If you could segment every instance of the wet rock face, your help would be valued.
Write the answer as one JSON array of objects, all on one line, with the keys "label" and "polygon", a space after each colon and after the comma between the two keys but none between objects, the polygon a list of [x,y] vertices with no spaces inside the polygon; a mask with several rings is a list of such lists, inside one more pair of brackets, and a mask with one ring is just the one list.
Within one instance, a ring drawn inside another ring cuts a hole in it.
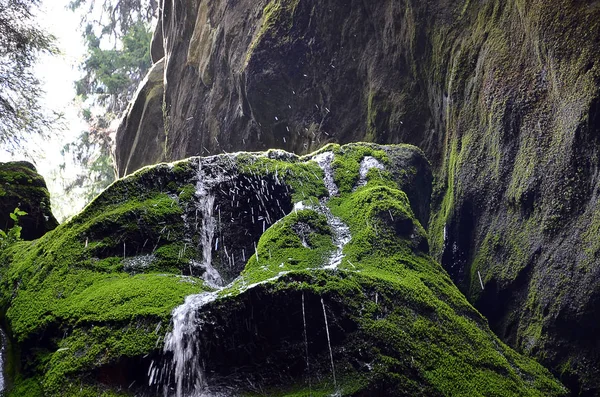
[{"label": "wet rock face", "polygon": [[22,228],[20,237],[26,240],[33,240],[56,228],[58,224],[51,211],[49,194],[44,179],[37,172],[34,166],[27,162],[0,163],[0,229],[6,231],[14,225],[14,221],[9,216],[17,207],[28,214],[19,218],[19,224]]},{"label": "wet rock face", "polygon": [[[479,10],[466,8],[463,16],[464,32],[445,26],[438,37],[444,45],[439,48],[439,57],[448,56],[445,83],[447,97],[446,112],[448,145],[445,150],[446,162],[437,175],[442,184],[439,197],[434,198],[433,217],[430,226],[432,251],[479,310],[489,318],[491,327],[503,340],[545,362],[563,377],[575,394],[594,396],[600,391],[597,363],[598,351],[597,337],[590,337],[590,314],[598,315],[596,296],[599,289],[600,261],[597,239],[590,238],[598,232],[598,140],[599,56],[600,42],[588,38],[600,36],[600,9],[591,3],[568,1],[548,2],[530,1],[524,10],[517,2],[488,2]],[[460,51],[451,49],[449,43],[460,43]]]},{"label": "wet rock face", "polygon": [[[425,92],[418,82],[416,63],[422,50],[420,32],[414,31],[419,11],[402,2],[389,1],[373,3],[345,0],[312,3],[298,0],[272,1],[226,1],[209,1],[164,2],[161,16],[162,48],[157,36],[153,43],[154,52],[165,55],[164,115],[167,123],[166,158],[171,159],[241,150],[261,150],[281,148],[298,153],[306,153],[330,142],[370,141],[392,143],[420,143],[423,132],[432,128],[429,110],[417,104],[428,101]],[[131,146],[117,144],[118,158],[137,157],[137,164],[151,164],[160,159]],[[119,160],[118,165],[120,176],[135,171]],[[121,135],[135,136],[136,126],[122,129]],[[158,102],[153,111],[158,112]]]},{"label": "wet rock face", "polygon": [[155,63],[142,83],[132,102],[129,106],[117,132],[116,146],[130,148],[126,151],[115,151],[116,159],[121,176],[126,175],[150,163],[146,159],[153,159],[152,164],[156,163],[163,159],[165,141],[164,118],[162,105],[164,92],[164,58]]}]

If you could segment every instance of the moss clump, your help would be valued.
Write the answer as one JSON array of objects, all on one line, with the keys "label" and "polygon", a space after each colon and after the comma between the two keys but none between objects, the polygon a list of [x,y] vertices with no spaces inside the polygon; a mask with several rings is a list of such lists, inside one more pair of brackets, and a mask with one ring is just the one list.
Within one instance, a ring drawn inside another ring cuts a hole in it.
[{"label": "moss clump", "polygon": [[260,42],[267,36],[281,40],[281,38],[286,36],[277,37],[277,33],[281,30],[290,30],[293,24],[293,20],[294,12],[300,0],[272,0],[264,7],[262,14],[262,23],[248,49],[246,56],[246,63],[248,63],[253,53]]},{"label": "moss clump", "polygon": [[250,284],[270,278],[278,274],[296,269],[302,269],[322,266],[327,256],[334,248],[332,241],[332,233],[325,216],[314,211],[307,209],[294,212],[267,230],[260,239],[255,255],[248,262],[239,283]]}]

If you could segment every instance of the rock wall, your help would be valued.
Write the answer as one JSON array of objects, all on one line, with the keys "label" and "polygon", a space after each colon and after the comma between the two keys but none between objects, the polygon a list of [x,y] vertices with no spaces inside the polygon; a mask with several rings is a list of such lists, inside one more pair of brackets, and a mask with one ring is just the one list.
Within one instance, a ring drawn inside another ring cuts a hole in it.
[{"label": "rock wall", "polygon": [[[600,219],[598,174],[600,130],[600,3],[596,1],[501,0],[450,2],[328,0],[316,2],[298,0],[224,1],[165,1],[152,52],[156,58],[165,57],[162,136],[151,129],[147,134],[161,137],[164,151],[160,156],[148,156],[134,147],[123,145],[116,150],[140,165],[198,154],[228,152],[243,149],[283,148],[302,153],[331,141],[411,142],[423,149],[432,162],[436,176],[433,212],[429,228],[432,250],[468,298],[488,317],[493,330],[506,342],[548,364],[577,394],[594,395],[600,392],[600,380],[597,315],[600,296]],[[120,175],[134,169],[119,161]],[[120,132],[125,136],[138,130],[134,127]]]},{"label": "rock wall", "polygon": [[[404,2],[367,3],[360,1],[337,0],[314,3],[302,1],[247,1],[164,2],[160,27],[162,38],[155,36],[153,46],[156,57],[165,54],[164,114],[166,122],[164,139],[166,159],[178,159],[192,155],[274,148],[283,148],[299,153],[306,153],[329,142],[359,141],[421,143],[423,132],[434,128],[427,102],[427,92],[417,66],[426,49],[424,33],[416,30],[419,10]],[[117,145],[122,158],[139,158],[138,164],[152,164],[162,157],[148,156],[128,145]],[[132,171],[123,161],[118,161],[119,175]],[[135,135],[134,130],[124,129],[122,135]],[[431,146],[440,146],[432,138]]]},{"label": "rock wall", "polygon": [[596,395],[600,394],[598,327],[600,284],[600,246],[598,242],[600,211],[598,196],[600,185],[599,165],[600,109],[600,8],[598,2],[558,1],[550,3],[539,1],[507,1],[465,6],[454,25],[440,28],[433,41],[434,58],[446,59],[445,67],[439,69],[447,96],[444,108],[445,137],[444,163],[437,173],[440,183],[430,229],[433,251],[459,286],[489,320],[492,328],[506,342],[546,363],[568,384],[574,395]]}]

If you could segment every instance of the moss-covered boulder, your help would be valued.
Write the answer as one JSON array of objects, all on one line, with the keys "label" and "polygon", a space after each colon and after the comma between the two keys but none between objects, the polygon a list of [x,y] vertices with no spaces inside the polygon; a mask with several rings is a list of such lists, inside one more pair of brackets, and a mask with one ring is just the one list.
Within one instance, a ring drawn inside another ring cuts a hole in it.
[{"label": "moss-covered boulder", "polygon": [[0,253],[0,315],[12,345],[8,359],[13,386],[10,396],[113,396],[196,395],[205,392],[239,396],[356,396],[451,395],[544,396],[565,395],[565,389],[542,366],[508,348],[490,330],[486,321],[457,289],[441,266],[429,256],[428,234],[421,224],[427,219],[432,180],[430,166],[420,151],[412,146],[332,145],[304,158],[281,151],[228,154],[149,167],[113,184],[76,217],[36,241],[15,243]]},{"label": "moss-covered boulder", "polygon": [[51,212],[50,197],[44,179],[30,162],[15,162],[0,163],[0,229],[7,231],[14,226],[14,220],[9,216],[17,207],[28,214],[19,218],[19,224],[22,228],[20,237],[26,240],[32,240],[38,238],[57,227],[58,223]]}]

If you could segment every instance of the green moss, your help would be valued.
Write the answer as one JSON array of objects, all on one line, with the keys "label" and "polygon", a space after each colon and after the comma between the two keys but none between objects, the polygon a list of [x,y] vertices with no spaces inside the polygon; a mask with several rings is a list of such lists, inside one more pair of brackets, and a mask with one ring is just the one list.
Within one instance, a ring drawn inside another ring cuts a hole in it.
[{"label": "green moss", "polygon": [[293,156],[289,157],[285,157],[286,162],[278,158],[279,155],[286,152],[276,151],[271,151],[262,156],[258,156],[250,154],[241,154],[236,157],[236,162],[240,175],[244,175],[255,178],[259,178],[268,177],[284,183],[291,192],[293,201],[300,201],[314,197],[322,197],[327,194],[327,190],[323,182],[323,172],[316,163],[307,163],[301,162],[301,158]]},{"label": "green moss", "polygon": [[86,383],[85,379],[104,365],[116,365],[129,357],[140,357],[156,349],[157,337],[154,333],[159,323],[167,328],[172,309],[183,302],[185,296],[205,290],[204,281],[178,275],[188,267],[190,259],[197,256],[196,249],[182,243],[185,228],[182,217],[186,206],[193,198],[193,187],[177,183],[162,184],[162,180],[178,181],[189,180],[192,168],[183,164],[172,166],[158,166],[151,174],[147,168],[127,179],[114,184],[81,213],[54,231],[35,241],[18,243],[3,251],[0,269],[0,311],[6,320],[11,338],[17,345],[21,364],[13,394],[29,387],[35,378],[43,395],[98,395],[115,396],[119,394]]},{"label": "green moss", "polygon": [[0,229],[6,231],[14,226],[14,221],[8,216],[18,207],[28,213],[20,219],[20,225],[24,227],[22,234],[24,239],[31,240],[39,237],[59,225],[51,212],[50,197],[43,177],[37,173],[34,166],[26,162],[0,163],[0,207]]},{"label": "green moss", "polygon": [[[342,194],[351,192],[356,185],[359,179],[359,175],[360,163],[365,156],[371,156],[375,158],[385,165],[390,166],[389,158],[385,151],[380,148],[382,146],[365,144],[352,144],[341,146],[337,144],[328,144],[315,153],[321,153],[329,151],[333,152],[335,156],[332,165],[334,173],[334,180],[339,190]],[[391,174],[386,177],[381,179],[390,180],[391,184],[396,185],[391,179]],[[380,173],[377,169],[372,172]]]},{"label": "green moss", "polygon": [[285,30],[289,31],[293,25],[293,18],[295,10],[300,0],[272,0],[264,7],[262,14],[262,23],[255,35],[253,40],[248,49],[246,56],[246,63],[248,63],[253,53],[260,42],[267,35],[278,40],[285,40],[285,36],[281,34],[277,38],[277,34],[280,30]]},{"label": "green moss", "polygon": [[42,397],[43,395],[42,389],[38,378],[31,378],[25,379],[17,378],[14,385],[6,397]]},{"label": "green moss", "polygon": [[[237,283],[232,286],[233,289],[238,288],[274,277],[282,273],[294,270],[320,267],[324,265],[328,256],[334,249],[331,230],[324,215],[319,214],[312,210],[300,210],[292,213],[268,229],[260,239],[256,252],[249,260],[245,269]],[[228,294],[228,289],[222,294]]]},{"label": "green moss", "polygon": [[187,202],[191,201],[193,197],[196,192],[196,188],[193,184],[188,184],[179,189],[180,193],[179,194],[179,200],[181,200],[185,202]]},{"label": "green moss", "polygon": [[69,381],[70,377],[117,362],[125,358],[142,356],[152,351],[155,347],[158,336],[155,332],[156,324],[145,324],[143,322],[117,330],[111,327],[93,327],[86,329],[77,329],[70,335],[60,341],[57,350],[50,355],[42,382],[43,388],[47,394],[62,395],[69,394],[69,386],[65,385],[65,380]]}]

